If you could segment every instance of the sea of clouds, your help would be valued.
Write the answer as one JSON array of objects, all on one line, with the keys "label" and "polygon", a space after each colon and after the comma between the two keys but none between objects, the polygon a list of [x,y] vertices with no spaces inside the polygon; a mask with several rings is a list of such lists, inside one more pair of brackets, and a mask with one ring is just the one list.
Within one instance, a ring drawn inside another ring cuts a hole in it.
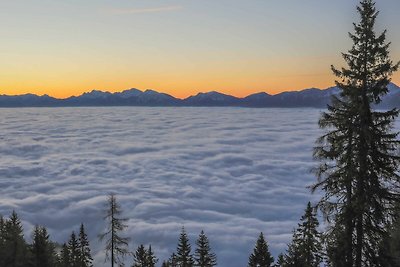
[{"label": "sea of clouds", "polygon": [[129,225],[125,234],[133,239],[129,247],[132,251],[140,244],[151,245],[160,259],[159,264],[176,249],[177,240],[182,226],[186,228],[194,249],[194,242],[202,228],[209,237],[213,249],[217,254],[220,267],[238,267],[245,266],[259,233],[264,232],[274,256],[284,251],[308,201],[316,202],[319,195],[312,195],[306,187],[316,180],[310,169],[318,164],[312,159],[312,149],[318,136],[322,133],[317,124],[321,111],[316,109],[257,109],[235,108],[171,108],[127,107],[123,108],[43,108],[1,109],[0,122],[0,214],[8,216],[14,208],[22,219],[27,239],[31,238],[32,227],[36,224],[47,226],[52,239],[61,243],[67,241],[72,230],[77,230],[82,221],[87,228],[96,266],[104,266],[104,254],[96,236],[104,229],[103,213],[108,193],[115,193]]}]

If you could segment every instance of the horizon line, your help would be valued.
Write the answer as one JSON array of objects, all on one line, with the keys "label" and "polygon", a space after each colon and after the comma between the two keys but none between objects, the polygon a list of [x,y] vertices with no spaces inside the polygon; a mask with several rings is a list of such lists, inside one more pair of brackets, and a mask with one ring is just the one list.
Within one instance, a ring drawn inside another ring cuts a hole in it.
[{"label": "horizon line", "polygon": [[244,98],[256,94],[265,93],[272,96],[277,95],[284,93],[291,92],[298,92],[310,89],[326,90],[337,86],[333,85],[325,88],[311,87],[299,89],[283,91],[276,93],[269,93],[266,91],[261,91],[247,95],[243,97],[214,90],[206,91],[200,91],[196,94],[190,95],[186,97],[178,97],[172,94],[162,92],[152,88],[140,89],[133,87],[126,89],[111,92],[111,91],[97,89],[93,89],[85,91],[78,95],[71,95],[67,97],[56,97],[46,93],[42,94],[37,94],[29,92],[20,94],[0,94],[0,96],[16,96],[31,95],[35,95],[40,97],[44,96],[48,96],[58,100],[62,100],[67,99],[73,97],[79,97],[85,94],[88,94],[94,91],[113,94],[120,93],[131,90],[137,90],[143,92],[150,91],[154,91],[158,93],[163,94],[169,95],[177,99],[183,100],[196,95],[200,94],[204,94],[214,92],[230,96],[237,98]]}]

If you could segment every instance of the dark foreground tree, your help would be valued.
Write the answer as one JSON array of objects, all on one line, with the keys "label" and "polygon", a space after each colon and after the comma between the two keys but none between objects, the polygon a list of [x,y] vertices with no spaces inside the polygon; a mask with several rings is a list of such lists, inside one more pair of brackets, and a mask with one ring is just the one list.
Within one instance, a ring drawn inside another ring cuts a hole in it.
[{"label": "dark foreground tree", "polygon": [[88,238],[83,224],[81,224],[79,232],[78,240],[79,260],[79,267],[90,267],[94,265],[92,263],[93,261],[91,254],[90,246]]},{"label": "dark foreground tree", "polygon": [[34,267],[51,267],[55,266],[58,261],[57,256],[55,252],[55,245],[49,240],[49,236],[45,227],[35,226],[33,233],[33,242],[31,246],[31,255],[32,253],[31,265]]},{"label": "dark foreground tree", "polygon": [[132,266],[133,267],[147,267],[147,251],[144,246],[145,245],[140,245],[135,252],[133,256],[134,256],[134,262]]},{"label": "dark foreground tree", "polygon": [[16,212],[14,210],[8,220],[3,220],[3,222],[0,222],[0,228],[4,229],[0,231],[0,238],[3,242],[1,252],[0,266],[18,267],[22,267],[27,265],[27,251],[28,253],[27,245],[24,239],[23,233],[23,229],[22,224]]},{"label": "dark foreground tree", "polygon": [[179,267],[192,267],[194,266],[194,262],[193,257],[191,253],[191,245],[190,245],[188,237],[184,228],[183,226],[181,232],[179,239],[175,258],[171,260],[171,266],[176,266],[172,264],[176,264]]},{"label": "dark foreground tree", "polygon": [[194,255],[195,265],[193,266],[204,267],[212,267],[217,265],[217,261],[216,256],[211,250],[210,244],[208,239],[203,230],[202,230],[196,242],[195,257]]},{"label": "dark foreground tree", "polygon": [[288,245],[288,250],[287,255],[285,258],[285,266],[296,267],[318,267],[322,261],[322,250],[321,235],[318,230],[319,223],[315,212],[312,207],[310,202],[309,202],[305,211],[305,214],[301,217],[300,222],[297,229],[294,231],[292,243]]},{"label": "dark foreground tree", "polygon": [[143,246],[145,245],[139,245],[137,249],[133,255],[134,259],[134,263],[133,263],[132,267],[155,267],[155,266],[158,261],[153,252],[151,246],[147,249]]},{"label": "dark foreground tree", "polygon": [[158,259],[155,255],[152,249],[151,245],[149,245],[149,247],[147,251],[147,261],[148,267],[155,267],[156,263],[157,265]]},{"label": "dark foreground tree", "polygon": [[269,267],[273,265],[274,260],[269,251],[268,245],[264,237],[263,233],[260,233],[253,252],[250,256],[249,258],[248,267]]},{"label": "dark foreground tree", "polygon": [[281,253],[282,254],[279,254],[275,265],[273,266],[276,267],[287,267],[285,257],[285,255]]},{"label": "dark foreground tree", "polygon": [[[382,260],[383,263],[382,266],[393,267],[400,267],[400,219],[398,216],[393,222],[389,229],[388,230],[389,234],[386,239],[384,239],[381,245],[380,253],[379,256]],[[399,212],[398,215],[400,215]]]},{"label": "dark foreground tree", "polygon": [[343,56],[348,66],[339,70],[332,67],[335,74],[339,79],[336,83],[341,91],[339,97],[334,97],[328,111],[322,115],[319,125],[328,132],[318,140],[319,145],[315,149],[314,156],[322,162],[317,170],[318,182],[314,185],[313,190],[321,189],[325,194],[318,204],[331,226],[326,235],[330,245],[328,249],[331,266],[380,266],[378,253],[380,244],[387,234],[386,227],[392,218],[392,211],[395,202],[399,201],[399,176],[397,172],[399,163],[397,134],[392,132],[393,121],[398,115],[398,110],[380,111],[373,110],[373,106],[381,101],[382,97],[387,94],[390,77],[398,68],[398,64],[393,64],[389,57],[388,44],[386,40],[386,31],[376,36],[374,26],[378,14],[373,0],[362,0],[358,9],[362,20],[354,25],[355,31],[350,35],[354,46]]},{"label": "dark foreground tree", "polygon": [[107,224],[105,232],[99,235],[100,241],[105,241],[106,245],[105,247],[106,257],[105,261],[110,261],[112,267],[114,267],[114,264],[123,264],[123,258],[129,253],[128,246],[129,238],[121,236],[121,232],[128,226],[124,223],[127,219],[119,217],[121,215],[122,211],[118,203],[114,194],[110,194],[107,203],[107,207],[104,218]]},{"label": "dark foreground tree", "polygon": [[162,267],[178,267],[177,258],[176,254],[174,253],[173,252],[168,260],[163,262]]},{"label": "dark foreground tree", "polygon": [[71,266],[70,259],[70,255],[68,246],[65,242],[62,246],[62,248],[59,257],[59,262],[58,266],[63,267],[69,267]]},{"label": "dark foreground tree", "polygon": [[75,232],[72,232],[69,239],[67,247],[68,249],[69,259],[69,263],[71,267],[79,267],[79,255],[80,257],[79,251],[80,253],[79,249],[78,240],[77,240]]}]

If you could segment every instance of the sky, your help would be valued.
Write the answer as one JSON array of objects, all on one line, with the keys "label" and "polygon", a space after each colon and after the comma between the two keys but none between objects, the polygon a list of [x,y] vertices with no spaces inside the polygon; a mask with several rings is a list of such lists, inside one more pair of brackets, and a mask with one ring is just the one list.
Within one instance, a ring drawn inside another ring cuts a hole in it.
[{"label": "sky", "polygon": [[[120,91],[130,88],[152,89],[182,98],[201,92],[216,91],[241,97],[257,92],[263,91],[274,94],[283,91],[296,90],[313,87],[324,88],[334,85],[334,78],[329,65],[342,66],[341,52],[348,50],[351,45],[347,32],[352,31],[352,22],[359,20],[355,8],[357,0],[303,0],[140,0],[62,0],[15,0],[0,2],[0,94],[21,94],[25,93],[46,94],[61,98],[77,95],[94,89],[113,92]],[[388,40],[392,42],[391,55],[394,60],[400,60],[400,33],[397,28],[400,23],[400,0],[386,0],[376,3],[380,13],[377,30],[388,29]],[[396,73],[393,78],[394,83],[400,84],[400,73]]]}]

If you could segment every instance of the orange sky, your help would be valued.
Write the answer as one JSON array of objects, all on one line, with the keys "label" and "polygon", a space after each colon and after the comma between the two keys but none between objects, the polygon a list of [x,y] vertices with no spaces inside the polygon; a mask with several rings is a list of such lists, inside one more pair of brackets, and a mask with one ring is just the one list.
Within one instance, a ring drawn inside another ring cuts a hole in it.
[{"label": "orange sky", "polygon": [[[297,74],[295,70],[286,74],[274,73],[268,74],[261,71],[254,73],[254,69],[237,69],[229,71],[223,69],[219,73],[213,70],[196,75],[195,73],[177,71],[173,72],[142,73],[136,74],[123,71],[117,68],[111,69],[103,73],[92,73],[84,69],[76,71],[62,73],[57,70],[41,72],[33,68],[22,73],[8,73],[8,80],[0,80],[0,94],[15,94],[34,93],[39,95],[46,94],[59,98],[63,98],[88,92],[94,89],[112,92],[116,92],[131,88],[136,88],[141,90],[152,89],[161,92],[167,93],[179,98],[184,98],[199,92],[216,91],[241,97],[262,91],[274,94],[284,91],[299,90],[312,87],[324,89],[333,85],[335,77],[329,71],[313,74],[305,72]],[[393,82],[400,85],[400,73],[396,73],[393,77]],[[75,77],[71,81],[69,77]]]},{"label": "orange sky", "polygon": [[[358,20],[355,7],[358,1],[339,0],[331,1],[310,0],[305,3],[297,0],[263,1],[212,1],[154,0],[143,2],[123,0],[108,1],[98,0],[88,0],[84,1],[21,1],[3,1],[0,11],[0,23],[8,27],[0,27],[0,94],[22,94],[26,93],[47,94],[60,99],[90,91],[94,89],[113,92],[134,88],[142,90],[151,89],[184,98],[199,92],[216,91],[241,97],[262,91],[274,94],[284,91],[299,90],[312,87],[325,88],[334,85],[334,78],[330,70],[331,63],[340,67],[343,63],[340,53],[350,48],[351,44],[346,32],[352,31],[352,22]],[[391,50],[393,59],[400,59],[400,33],[397,28],[400,23],[400,17],[396,12],[400,7],[400,0],[387,0],[376,4],[381,11],[377,30],[388,28],[388,40],[392,42]],[[400,74],[396,73],[392,80],[400,85]]]}]

